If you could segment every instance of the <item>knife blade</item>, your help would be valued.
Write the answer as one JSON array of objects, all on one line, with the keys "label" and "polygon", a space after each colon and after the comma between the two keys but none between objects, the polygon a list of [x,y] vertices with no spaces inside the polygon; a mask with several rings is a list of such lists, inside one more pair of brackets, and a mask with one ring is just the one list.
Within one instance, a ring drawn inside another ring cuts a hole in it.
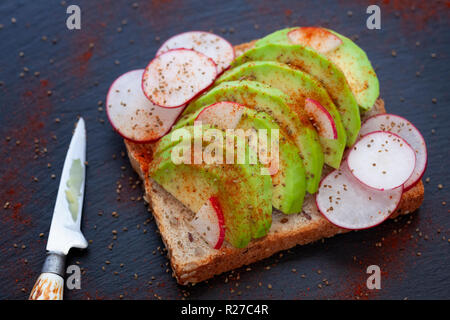
[{"label": "knife blade", "polygon": [[[56,200],[46,249],[50,252],[62,253],[66,256],[70,248],[87,248],[87,242],[80,230],[82,207],[84,195],[85,177],[86,145],[86,137],[85,124],[82,117],[78,122],[67,153],[64,164]],[[70,204],[67,194],[70,189],[70,181],[74,179],[74,175],[78,175],[81,182],[77,195],[75,194],[73,199],[77,204],[75,209],[71,209],[76,213],[71,213]],[[81,172],[75,172],[78,165],[81,166]]]},{"label": "knife blade", "polygon": [[80,118],[77,124],[66,156],[60,181],[52,218],[46,249],[48,252],[41,274],[31,292],[29,299],[35,300],[40,299],[62,299],[64,283],[65,265],[65,258],[71,248],[86,248],[88,244],[80,229],[85,185],[86,159],[86,132],[84,120]]}]

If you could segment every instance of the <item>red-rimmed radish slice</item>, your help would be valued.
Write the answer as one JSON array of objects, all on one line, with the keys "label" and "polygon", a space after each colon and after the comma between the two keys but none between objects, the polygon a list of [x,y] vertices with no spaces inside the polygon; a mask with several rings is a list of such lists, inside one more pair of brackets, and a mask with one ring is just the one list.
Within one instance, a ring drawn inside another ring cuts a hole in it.
[{"label": "red-rimmed radish slice", "polygon": [[413,173],[409,179],[405,182],[404,187],[407,190],[414,186],[422,177],[425,171],[427,164],[427,150],[425,141],[419,130],[410,122],[404,118],[393,114],[380,114],[369,118],[361,125],[360,135],[364,135],[376,131],[388,131],[397,134],[408,142],[414,150],[416,155],[416,164]]},{"label": "red-rimmed radish slice", "polygon": [[324,216],[328,220],[336,226],[347,229],[364,229],[376,226],[386,220],[397,208],[400,202],[403,191],[403,186],[394,189],[382,191],[367,187],[359,182],[350,172],[345,161],[338,170],[334,170],[322,180],[316,198],[316,203],[319,210]]},{"label": "red-rimmed radish slice", "polygon": [[241,119],[245,107],[237,103],[231,102],[218,102],[207,107],[202,110],[197,116],[196,121],[201,121],[208,124],[215,126],[221,129],[235,129]]},{"label": "red-rimmed radish slice", "polygon": [[215,249],[220,249],[223,243],[225,236],[225,225],[224,216],[219,203],[218,199],[215,197],[211,197],[199,210],[191,222],[191,224],[193,227],[210,246]]},{"label": "red-rimmed radish slice", "polygon": [[212,33],[201,31],[192,31],[186,32],[174,36],[170,38],[161,46],[156,55],[159,55],[172,49],[183,48],[195,50],[213,59],[217,65],[218,71],[219,73],[228,68],[235,57],[235,53],[234,48],[228,41],[221,37]]},{"label": "red-rimmed radish slice", "polygon": [[336,125],[333,118],[329,112],[318,102],[312,99],[307,98],[305,101],[305,105],[304,109],[312,123],[317,130],[319,135],[325,138],[330,139],[337,139],[337,132]]},{"label": "red-rimmed radish slice", "polygon": [[342,40],[338,37],[329,31],[325,29],[318,27],[301,27],[290,31],[288,34],[289,39],[292,43],[310,47],[320,53],[326,53],[334,50],[342,44]]},{"label": "red-rimmed radish slice", "polygon": [[396,188],[404,184],[410,177],[414,170],[416,159],[414,150],[411,147],[403,138],[391,132],[375,131],[364,136],[354,144],[347,157],[347,164],[352,174],[362,183],[370,187],[380,190],[388,190]]},{"label": "red-rimmed radish slice", "polygon": [[162,107],[171,108],[179,107],[187,103],[192,99],[211,85],[217,76],[217,69],[214,61],[210,58],[200,53],[190,49],[175,49],[166,52],[153,59],[145,69],[142,79],[142,88],[144,93],[150,101]]},{"label": "red-rimmed radish slice", "polygon": [[182,107],[175,109],[162,108],[154,104],[146,98],[142,91],[141,82],[144,69],[139,69],[128,72],[122,75],[113,82],[108,92],[106,100],[106,109],[109,120],[114,129],[123,137],[129,140],[139,143],[151,142],[158,139],[167,133],[184,108]]}]

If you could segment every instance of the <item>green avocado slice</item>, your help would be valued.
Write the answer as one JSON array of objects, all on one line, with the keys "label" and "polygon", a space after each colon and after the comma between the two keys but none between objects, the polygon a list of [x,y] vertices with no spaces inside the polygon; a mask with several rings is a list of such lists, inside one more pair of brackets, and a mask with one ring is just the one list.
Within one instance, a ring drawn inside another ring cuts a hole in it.
[{"label": "green avocado slice", "polygon": [[[341,39],[342,43],[337,49],[323,54],[327,58],[341,69],[345,76],[358,104],[363,110],[369,110],[374,104],[379,95],[379,82],[375,72],[365,52],[350,39],[330,29],[326,29]],[[259,40],[255,43],[255,47],[263,46],[270,43],[291,44],[288,37],[288,32],[297,28],[296,27],[279,30]]]},{"label": "green avocado slice", "polygon": [[[286,214],[297,213],[301,211],[306,190],[306,178],[305,171],[302,160],[299,157],[300,151],[296,145],[288,138],[286,134],[276,123],[273,118],[264,112],[260,112],[244,107],[241,119],[234,129],[243,129],[246,133],[262,129],[267,131],[268,154],[271,149],[272,135],[272,130],[278,130],[278,171],[272,175],[273,191],[272,205],[276,209]],[[204,109],[202,108],[195,113],[195,118]],[[227,128],[220,127],[223,130]]]},{"label": "green avocado slice", "polygon": [[[196,213],[211,195],[218,197],[224,215],[226,228],[225,239],[238,249],[246,246],[252,238],[258,238],[266,235],[271,226],[272,216],[272,182],[269,176],[260,174],[261,165],[252,165],[247,163],[241,164],[208,164],[204,162],[200,164],[175,164],[172,160],[172,152],[180,152],[177,148],[186,143],[192,145],[197,138],[193,138],[194,127],[190,126],[181,129],[192,134],[191,139],[185,138],[163,150],[156,150],[156,155],[149,168],[149,175],[166,190],[173,195],[186,206]],[[176,131],[172,131],[169,135],[162,138],[172,141],[172,136]],[[202,133],[209,129],[215,129],[207,126],[203,126]],[[223,138],[223,132],[216,129],[217,134]],[[247,154],[253,152],[247,148]]]},{"label": "green avocado slice", "polygon": [[289,28],[281,29],[269,34],[266,36],[256,41],[254,45],[255,48],[258,47],[264,46],[268,44],[291,44],[291,43],[288,38],[288,33],[292,30],[299,28],[297,27],[291,27]]},{"label": "green avocado slice", "polygon": [[358,135],[361,124],[358,105],[343,73],[340,69],[326,58],[313,50],[303,46],[298,45],[280,44],[267,44],[248,50],[242,55],[235,59],[231,66],[233,68],[250,61],[276,61],[290,65],[292,67],[298,68],[316,78],[325,87],[333,101],[338,108],[347,136],[347,146],[353,145]]},{"label": "green avocado slice", "polygon": [[317,132],[309,121],[303,123],[298,116],[292,111],[288,105],[289,97],[279,90],[258,82],[252,81],[232,81],[222,83],[212,89],[188,105],[184,111],[182,116],[174,127],[175,129],[193,123],[199,110],[216,102],[223,101],[230,101],[240,103],[251,109],[264,112],[272,116],[276,122],[287,134],[290,139],[297,145],[300,150],[300,154],[306,171],[306,176],[307,192],[314,193],[317,191],[324,163],[324,157]]},{"label": "green avocado slice", "polygon": [[242,118],[237,127],[244,130],[253,129],[257,130],[262,129],[267,130],[269,144],[272,138],[271,134],[272,130],[279,130],[279,167],[277,173],[272,176],[273,191],[272,204],[274,208],[286,214],[298,213],[301,212],[306,190],[306,182],[305,171],[303,163],[299,157],[300,151],[296,145],[288,139],[286,135],[279,127],[271,116],[263,112],[257,112],[246,107]]},{"label": "green avocado slice", "polygon": [[346,135],[344,127],[342,123],[340,114],[327,92],[320,83],[309,75],[297,69],[294,69],[285,64],[273,61],[256,61],[245,63],[226,72],[215,82],[218,84],[223,82],[242,79],[258,81],[281,90],[288,96],[290,101],[289,105],[295,113],[305,116],[303,110],[306,97],[317,101],[328,110],[335,122],[338,135],[338,139],[328,139],[319,136],[325,158],[325,163],[334,168],[339,168],[346,144]]},{"label": "green avocado slice", "polygon": [[365,110],[371,109],[379,96],[379,82],[376,74],[365,52],[350,39],[334,31],[328,30],[340,38],[343,42],[336,50],[326,53],[325,56],[338,66],[342,70],[346,77],[350,87],[360,107]]}]

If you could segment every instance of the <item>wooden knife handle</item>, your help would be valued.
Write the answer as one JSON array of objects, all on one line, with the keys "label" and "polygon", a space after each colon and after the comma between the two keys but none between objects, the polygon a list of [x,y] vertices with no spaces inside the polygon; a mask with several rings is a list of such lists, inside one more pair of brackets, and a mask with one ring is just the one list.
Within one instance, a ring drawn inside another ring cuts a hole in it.
[{"label": "wooden knife handle", "polygon": [[46,258],[42,271],[35,284],[29,296],[29,300],[63,300],[64,283],[65,259],[65,255],[54,253],[48,252]]}]

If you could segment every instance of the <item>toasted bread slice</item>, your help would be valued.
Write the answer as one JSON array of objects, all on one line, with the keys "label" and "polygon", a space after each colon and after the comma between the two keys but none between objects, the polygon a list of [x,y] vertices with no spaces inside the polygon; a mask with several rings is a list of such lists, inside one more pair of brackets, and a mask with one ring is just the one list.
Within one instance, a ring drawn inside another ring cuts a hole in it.
[{"label": "toasted bread slice", "polygon": [[[285,215],[279,212],[274,212],[272,225],[267,236],[253,241],[245,249],[237,249],[225,243],[220,250],[211,249],[192,228],[189,223],[194,214],[163,188],[146,176],[148,165],[152,158],[152,144],[136,144],[125,140],[128,155],[132,166],[144,182],[145,188],[145,200],[149,203],[158,226],[163,241],[168,251],[174,275],[179,283],[183,285],[200,282],[219,274],[266,258],[282,250],[288,249],[297,245],[302,245],[350,231],[338,227],[332,224],[321,215],[315,204],[314,195],[306,195],[302,213],[290,215]],[[418,209],[424,198],[424,187],[421,180],[418,184],[403,194],[399,208],[390,218],[394,218],[400,214],[408,214]],[[386,112],[383,100],[378,99],[372,109],[362,117]],[[236,56],[241,54],[253,46],[254,41],[235,46]]]}]

